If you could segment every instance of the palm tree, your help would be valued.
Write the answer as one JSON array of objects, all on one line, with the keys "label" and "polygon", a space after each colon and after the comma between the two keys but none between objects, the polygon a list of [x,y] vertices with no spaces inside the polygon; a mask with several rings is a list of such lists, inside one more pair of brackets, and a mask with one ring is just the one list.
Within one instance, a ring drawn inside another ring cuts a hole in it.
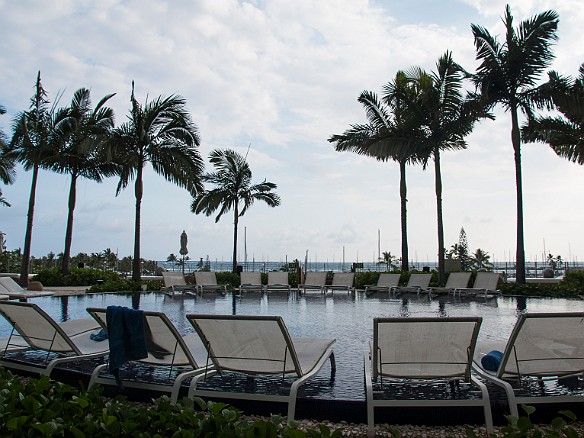
[{"label": "palm tree", "polygon": [[276,184],[265,180],[261,183],[252,185],[252,173],[245,157],[230,149],[223,150],[215,149],[210,154],[210,162],[216,168],[216,172],[204,174],[202,181],[213,184],[215,188],[203,191],[194,197],[191,207],[192,212],[196,214],[203,213],[208,216],[219,210],[214,222],[218,222],[223,214],[233,209],[234,223],[233,264],[232,268],[233,272],[237,272],[237,240],[239,219],[256,200],[263,201],[272,208],[280,205],[280,197],[272,191],[278,188]]},{"label": "palm tree", "polygon": [[382,257],[380,257],[378,262],[381,263],[386,264],[387,268],[387,271],[389,271],[394,268],[395,268],[394,262],[397,260],[395,256],[390,253],[392,252],[382,252]]},{"label": "palm tree", "polygon": [[400,174],[401,246],[401,265],[402,271],[409,271],[409,262],[407,230],[407,198],[406,165],[418,162],[416,144],[410,140],[420,137],[419,126],[412,122],[411,118],[402,102],[404,98],[412,93],[412,89],[404,72],[399,71],[396,75],[395,79],[384,87],[383,101],[380,102],[376,94],[369,91],[363,91],[358,99],[365,109],[368,123],[353,125],[341,135],[334,135],[329,138],[329,142],[336,143],[335,150],[340,151],[351,151],[356,153],[373,157],[380,161],[394,160],[399,163]]},{"label": "palm tree", "polygon": [[28,277],[34,212],[38,174],[40,168],[45,168],[55,156],[58,150],[61,139],[55,132],[55,126],[63,115],[61,111],[55,111],[55,106],[49,107],[49,103],[46,97],[47,95],[41,83],[40,71],[37,77],[34,95],[31,99],[30,109],[17,115],[13,123],[13,134],[7,155],[12,159],[23,164],[25,171],[32,170],[32,177],[24,245],[19,283],[25,288],[28,284]]},{"label": "palm tree", "polygon": [[[6,153],[8,149],[8,142],[6,136],[2,130],[0,130],[0,181],[4,184],[11,184],[14,182],[16,174],[14,168],[14,160],[6,156]],[[2,191],[0,188],[0,204],[8,207],[12,206],[2,197]],[[0,115],[6,114],[6,109],[0,104]]]},{"label": "palm tree", "polygon": [[490,256],[487,252],[482,250],[479,247],[470,257],[473,268],[477,270],[490,270],[493,268],[493,264],[490,261]]},{"label": "palm tree", "polygon": [[135,221],[134,254],[132,261],[132,280],[140,281],[140,217],[143,192],[143,173],[146,163],[150,162],[154,171],[169,181],[187,190],[194,195],[203,188],[201,178],[203,170],[203,162],[196,147],[200,144],[198,130],[185,107],[186,103],[184,98],[174,95],[165,98],[160,97],[141,106],[134,97],[134,85],[132,82],[131,107],[129,120],[114,131],[108,150],[115,162],[121,165],[120,178],[117,188],[116,196],[134,179],[135,202]]},{"label": "palm tree", "polygon": [[474,78],[476,84],[486,102],[493,105],[500,104],[511,114],[511,137],[514,153],[516,185],[517,226],[516,283],[525,285],[525,260],[523,218],[521,148],[520,130],[518,116],[520,111],[529,117],[532,112],[534,104],[533,89],[541,74],[554,58],[551,49],[552,42],[557,39],[558,14],[552,10],[541,13],[521,22],[517,28],[513,28],[513,19],[509,5],[507,5],[503,22],[506,29],[505,41],[502,45],[483,27],[473,24],[471,26],[475,41],[476,57],[481,63]]},{"label": "palm tree", "polygon": [[563,116],[538,116],[531,118],[527,124],[522,127],[522,136],[524,141],[548,143],[557,154],[562,157],[579,164],[584,164],[584,63],[579,67],[579,76],[575,79],[562,77],[556,72],[549,72],[549,82],[540,87],[539,91],[542,98],[542,107],[547,107],[546,102],[550,101]]},{"label": "palm tree", "polygon": [[419,145],[418,154],[423,157],[425,168],[430,159],[434,161],[435,181],[435,188],[437,208],[438,261],[439,283],[444,284],[446,280],[445,271],[445,253],[443,223],[441,161],[441,151],[447,150],[466,149],[465,137],[472,132],[475,122],[481,118],[490,117],[485,107],[474,94],[470,93],[464,95],[462,90],[463,82],[467,75],[464,69],[454,61],[450,52],[447,52],[437,60],[436,71],[429,74],[419,68],[413,68],[408,73],[408,78],[418,91],[415,95],[417,100],[407,102],[408,110],[415,115],[420,126],[422,135],[417,141]]},{"label": "palm tree", "polygon": [[83,88],[75,91],[70,107],[63,110],[67,113],[56,128],[64,140],[61,150],[51,165],[51,170],[60,173],[68,173],[71,177],[68,204],[68,214],[65,238],[65,245],[62,268],[63,275],[69,273],[73,227],[73,219],[76,200],[76,181],[81,177],[100,182],[104,176],[112,176],[116,174],[117,166],[113,163],[105,160],[101,151],[101,147],[109,137],[114,124],[114,114],[112,109],[103,105],[115,94],[109,94],[102,99],[92,111],[91,106],[90,90]]}]

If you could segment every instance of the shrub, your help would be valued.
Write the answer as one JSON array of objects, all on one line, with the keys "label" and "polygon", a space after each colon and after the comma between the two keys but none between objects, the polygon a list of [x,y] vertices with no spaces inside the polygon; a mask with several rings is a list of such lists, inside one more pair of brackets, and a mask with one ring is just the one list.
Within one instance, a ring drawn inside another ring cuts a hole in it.
[{"label": "shrub", "polygon": [[560,284],[565,287],[566,287],[578,290],[582,293],[584,292],[584,270],[568,270],[565,274],[563,279]]},{"label": "shrub", "polygon": [[118,274],[112,271],[106,271],[88,268],[72,268],[67,275],[62,274],[60,268],[57,267],[53,268],[42,270],[31,279],[34,281],[39,281],[45,286],[88,286],[95,285],[99,279],[105,282],[109,280],[114,281],[120,278]]},{"label": "shrub", "polygon": [[[581,436],[581,431],[577,431],[566,419],[572,422],[576,421],[576,417],[571,411],[559,411],[561,417],[555,417],[549,425],[533,425],[529,416],[535,411],[535,407],[522,405],[523,410],[526,412],[527,416],[515,417],[511,415],[507,416],[508,424],[500,429],[504,437],[508,438],[523,437],[572,437],[576,438]],[[473,436],[471,433],[469,436]]]},{"label": "shrub", "polygon": [[222,403],[205,402],[200,399],[183,399],[173,406],[166,395],[155,400],[152,405],[130,402],[120,395],[113,399],[103,398],[99,386],[89,391],[80,391],[68,385],[52,381],[47,377],[25,379],[13,375],[8,371],[0,368],[0,432],[1,436],[28,437],[45,437],[62,436],[81,437],[90,436],[111,437],[115,436],[142,437],[170,436],[179,437],[286,437],[293,438],[316,437],[341,437],[341,430],[332,431],[327,427],[321,425],[318,430],[302,431],[286,423],[283,417],[273,416],[269,419],[252,420],[243,418],[241,412]]},{"label": "shrub", "polygon": [[104,281],[102,284],[95,284],[87,291],[91,293],[116,292],[131,292],[142,291],[141,282],[137,282],[130,280],[126,280],[118,278],[118,279]]},{"label": "shrub", "polygon": [[238,274],[230,272],[216,272],[217,283],[226,285],[228,289],[232,290],[235,288],[239,287],[240,283],[240,278]]}]

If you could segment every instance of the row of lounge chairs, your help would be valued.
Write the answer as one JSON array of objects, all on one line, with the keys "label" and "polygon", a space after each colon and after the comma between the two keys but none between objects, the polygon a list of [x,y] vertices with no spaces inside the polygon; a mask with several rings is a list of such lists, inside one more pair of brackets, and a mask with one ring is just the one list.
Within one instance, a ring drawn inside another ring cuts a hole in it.
[{"label": "row of lounge chairs", "polygon": [[[366,285],[364,292],[368,295],[379,292],[387,292],[392,294],[403,293],[426,293],[430,294],[449,293],[460,296],[481,296],[486,297],[498,294],[497,286],[499,279],[499,274],[491,272],[478,272],[472,287],[467,287],[471,277],[471,272],[454,272],[449,274],[445,287],[429,287],[432,275],[428,273],[418,273],[410,274],[407,286],[398,286],[402,274],[381,273],[376,285]],[[179,272],[162,272],[165,283],[165,291],[170,294],[181,293],[201,293],[206,291],[225,292],[225,286],[217,284],[215,272],[195,272],[195,278],[196,284],[187,284],[184,275]],[[301,293],[311,290],[317,290],[323,293],[338,291],[354,292],[354,273],[334,273],[331,285],[326,284],[327,272],[308,272],[303,283],[298,285],[298,289]],[[255,291],[267,292],[272,291],[282,291],[291,292],[291,287],[288,281],[288,273],[279,271],[268,272],[268,280],[266,285],[262,284],[261,272],[242,272],[238,292]]]},{"label": "row of lounge chairs", "polygon": [[[543,389],[543,380],[574,378],[578,381],[584,371],[584,313],[537,313],[520,315],[508,341],[495,344],[476,344],[482,317],[404,318],[374,318],[370,351],[364,353],[368,432],[374,434],[375,408],[393,406],[477,406],[482,408],[488,433],[493,430],[489,393],[485,384],[472,374],[477,374],[505,389],[511,414],[517,416],[519,404],[584,401],[582,392],[549,397]],[[118,374],[122,384],[170,392],[172,401],[176,403],[182,383],[191,377],[188,396],[232,398],[286,402],[289,421],[294,419],[298,388],[322,369],[329,360],[332,378],[335,372],[334,339],[291,338],[282,317],[276,316],[206,315],[190,314],[186,317],[196,332],[182,337],[164,313],[144,311],[143,320],[147,346],[144,356],[133,360],[149,366],[169,368],[169,383],[165,385],[132,381],[130,372]],[[10,337],[4,340],[0,363],[4,366],[50,375],[55,366],[64,362],[109,355],[110,367],[115,348],[113,314],[117,309],[87,309],[92,318],[58,324],[34,303],[2,301],[0,312],[15,328]],[[211,378],[223,381],[234,374],[249,378],[265,377],[278,381],[285,387],[290,383],[288,394],[239,390],[223,383],[215,386]],[[440,381],[443,386],[438,396],[432,398],[408,397],[408,389],[425,384],[435,387]],[[10,357],[28,350],[40,350],[47,354],[43,363],[29,364]],[[104,363],[93,370],[90,384],[114,384],[115,380],[108,372]],[[516,394],[517,387],[528,388],[521,379],[536,379],[537,397]],[[496,368],[487,369],[483,358],[493,353],[493,348],[499,349],[501,359]],[[110,343],[95,340],[99,327],[108,332]],[[474,396],[465,397],[463,392],[467,386]]]},{"label": "row of lounge chairs", "polygon": [[497,285],[499,281],[499,274],[492,272],[478,272],[472,287],[468,287],[471,276],[471,272],[451,272],[444,287],[429,287],[432,274],[424,274],[417,273],[411,274],[407,286],[398,286],[401,274],[396,274],[384,273],[380,274],[377,285],[369,285],[365,287],[365,293],[368,295],[379,292],[396,293],[410,292],[435,294],[442,293],[449,293],[460,296],[464,295],[469,296],[481,296],[486,297],[501,294],[497,289]]},{"label": "row of lounge chairs", "polygon": [[[179,272],[162,272],[165,285],[165,292],[170,295],[178,293],[188,293],[199,294],[210,291],[224,293],[226,290],[224,285],[218,285],[215,272],[195,272],[195,284],[188,284],[183,274]],[[268,272],[268,281],[266,285],[262,284],[260,272],[242,272],[238,292],[255,291],[267,292],[272,291],[281,291],[292,292],[287,272],[279,271]],[[309,272],[306,276],[304,283],[298,285],[298,291],[318,290],[322,292],[343,290],[349,292],[354,291],[354,273],[334,273],[332,285],[326,285],[326,272]]]}]

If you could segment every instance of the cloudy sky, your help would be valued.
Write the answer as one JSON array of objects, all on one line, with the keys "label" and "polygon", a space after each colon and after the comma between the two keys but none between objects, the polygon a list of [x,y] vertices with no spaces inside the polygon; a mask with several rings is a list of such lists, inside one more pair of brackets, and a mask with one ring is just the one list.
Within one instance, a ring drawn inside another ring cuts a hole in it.
[{"label": "cloudy sky", "polygon": [[[0,102],[8,111],[0,120],[0,128],[9,135],[12,117],[28,107],[38,70],[51,101],[62,93],[61,106],[67,105],[76,89],[90,87],[94,103],[107,93],[118,93],[110,101],[118,124],[126,121],[132,79],[135,83],[138,101],[174,94],[183,95],[203,140],[199,150],[208,168],[208,153],[215,148],[231,148],[246,154],[257,183],[265,179],[276,183],[283,203],[275,209],[257,202],[240,221],[241,237],[246,227],[248,261],[303,259],[307,249],[311,260],[341,261],[344,247],[346,261],[371,261],[377,257],[378,229],[381,237],[381,250],[400,254],[399,170],[395,162],[383,163],[350,153],[338,153],[326,139],[366,119],[357,98],[363,89],[381,93],[382,86],[393,78],[397,70],[419,65],[430,72],[446,49],[453,52],[454,59],[471,71],[477,67],[470,24],[476,22],[501,37],[504,0],[294,0],[169,0],[88,0],[22,1],[0,0]],[[442,160],[445,239],[447,248],[457,242],[461,226],[466,230],[470,249],[482,248],[499,262],[515,258],[515,181],[509,115],[498,111],[496,120],[482,122],[468,138],[468,150],[443,153]],[[584,168],[560,158],[544,145],[530,144],[523,146],[526,257],[541,260],[544,250],[577,262],[584,260],[583,205]],[[189,234],[189,254],[194,260],[208,255],[212,260],[231,260],[232,218],[229,214],[220,220],[190,213],[191,197],[147,168],[142,209],[142,257],[159,260],[179,251],[179,236],[183,229]],[[115,197],[116,179],[102,182],[79,181],[72,251],[89,253],[111,248],[124,257],[133,251],[134,199],[132,187]],[[410,258],[433,262],[437,252],[434,176],[431,168],[409,167],[408,172],[408,207]],[[516,22],[547,9],[554,9],[561,15],[553,68],[566,75],[576,75],[584,56],[581,33],[584,11],[581,0],[524,0],[511,3]],[[36,257],[63,251],[69,178],[41,171],[34,220],[32,252]],[[0,231],[5,233],[8,250],[23,246],[31,173],[19,168],[16,184],[1,188],[12,207],[0,209]],[[244,259],[242,237],[239,258]]]}]

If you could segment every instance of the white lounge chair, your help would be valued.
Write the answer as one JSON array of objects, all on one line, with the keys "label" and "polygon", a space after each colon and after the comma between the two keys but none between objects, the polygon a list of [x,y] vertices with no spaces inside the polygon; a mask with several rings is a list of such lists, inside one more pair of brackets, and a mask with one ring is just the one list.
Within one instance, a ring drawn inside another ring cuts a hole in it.
[{"label": "white lounge chair", "polygon": [[429,284],[431,280],[432,274],[428,273],[412,273],[409,278],[407,286],[403,287],[398,286],[391,288],[390,292],[395,293],[414,293],[427,292]]},{"label": "white lounge chair", "polygon": [[335,364],[332,346],[335,339],[317,339],[291,338],[282,318],[278,316],[202,315],[188,314],[187,318],[200,336],[207,347],[210,361],[214,366],[210,373],[234,373],[254,377],[263,377],[277,379],[284,383],[289,378],[294,379],[290,387],[288,395],[274,394],[264,394],[253,392],[242,392],[202,389],[197,386],[204,375],[195,376],[191,382],[189,396],[228,398],[282,402],[288,403],[288,421],[294,420],[297,392],[299,387],[319,371],[329,358],[331,362],[331,372],[334,376]]},{"label": "white lounge chair", "polygon": [[[0,301],[0,314],[12,325],[13,329],[9,337],[3,341],[3,349],[0,364],[8,368],[18,369],[49,376],[57,365],[82,359],[104,356],[108,353],[107,343],[94,341],[90,339],[91,334],[99,330],[99,326],[92,318],[65,321],[59,324],[37,305],[33,303],[8,301]],[[11,356],[14,351],[19,352],[24,350],[33,350],[47,352],[41,360],[25,361]]]},{"label": "white lounge chair", "polygon": [[241,272],[240,277],[240,281],[239,292],[248,291],[263,291],[263,286],[261,280],[261,272]]},{"label": "white lounge chair", "polygon": [[208,291],[214,292],[218,292],[224,294],[226,293],[226,286],[218,284],[215,272],[204,271],[195,272],[195,278],[197,291],[201,294]]},{"label": "white lounge chair", "polygon": [[445,287],[431,287],[429,288],[432,293],[453,293],[457,290],[463,288],[467,288],[471,276],[471,272],[451,272],[448,277]]},{"label": "white lounge chair", "polygon": [[[571,393],[566,387],[558,392],[546,390],[546,385],[556,386],[560,384],[559,378],[571,376],[578,382],[578,376],[584,372],[584,312],[570,313],[528,313],[520,316],[507,342],[503,341],[483,342],[477,344],[473,365],[475,370],[488,380],[503,388],[507,396],[511,415],[519,416],[518,406],[522,404],[580,402],[584,402],[584,397],[581,390]],[[482,358],[494,350],[503,353],[497,371],[486,370],[482,363]],[[529,381],[534,381],[530,388],[536,388],[535,394],[529,392]],[[519,382],[523,382],[520,389]]]},{"label": "white lounge chair", "polygon": [[267,284],[265,287],[265,292],[283,290],[289,292],[291,291],[291,287],[289,283],[289,277],[288,272],[280,271],[269,271],[268,274],[268,279]]},{"label": "white lounge chair", "polygon": [[23,288],[15,281],[10,277],[0,277],[0,294],[5,295],[9,297],[9,299],[18,299],[21,301],[26,301],[30,298],[41,297],[46,296],[50,296],[54,295],[54,292],[44,291],[29,291]]},{"label": "white lounge chair", "polygon": [[347,293],[354,291],[355,289],[353,285],[355,274],[353,273],[334,273],[332,283],[331,285],[325,285],[325,292],[329,291],[333,292],[336,290],[341,290],[349,292]]},{"label": "white lounge chair", "polygon": [[318,290],[323,293],[326,283],[327,272],[307,272],[305,276],[304,283],[298,285],[298,289],[304,292],[307,290]]},{"label": "white lounge chair", "polygon": [[162,274],[165,286],[164,292],[168,295],[173,295],[177,293],[196,293],[196,286],[192,284],[187,284],[185,276],[182,272],[164,271],[163,270]]},{"label": "white lounge chair", "polygon": [[376,285],[365,285],[365,291],[366,295],[370,295],[377,292],[387,292],[389,293],[391,289],[398,286],[401,275],[402,274],[381,273],[379,277]]},{"label": "white lounge chair", "polygon": [[[492,433],[493,427],[489,397],[487,389],[483,383],[471,376],[472,355],[482,319],[478,317],[458,318],[375,318],[373,322],[373,339],[370,352],[364,352],[368,435],[374,436],[374,411],[376,407],[479,406],[483,408],[487,432]],[[413,391],[412,397],[408,397],[408,390],[417,385],[428,385],[435,389],[440,382],[444,384],[444,393],[432,398],[419,396],[418,391]],[[480,391],[481,398],[452,395],[453,381],[460,382],[458,391],[464,394],[463,389],[472,390],[472,385]],[[402,389],[391,392],[394,397],[383,397],[384,390],[389,390]]]},{"label": "white lounge chair", "polygon": [[[173,324],[163,312],[143,311],[148,349],[148,357],[134,361],[151,367],[168,369],[168,377],[166,381],[147,382],[143,380],[133,380],[129,372],[122,378],[124,386],[164,392],[169,392],[172,404],[177,402],[181,385],[184,380],[206,370],[199,364],[204,364],[207,356],[206,350],[201,340],[197,334],[193,333],[181,336]],[[116,385],[116,381],[112,375],[107,373],[105,369],[108,365],[107,363],[97,367],[92,374],[89,387],[98,384]],[[103,329],[107,331],[106,308],[88,308],[87,310]]]},{"label": "white lounge chair", "polygon": [[496,289],[501,275],[495,272],[487,272],[481,271],[477,273],[474,283],[471,288],[459,288],[455,289],[454,294],[472,296],[482,296],[487,297],[490,295],[499,295],[502,293]]}]

